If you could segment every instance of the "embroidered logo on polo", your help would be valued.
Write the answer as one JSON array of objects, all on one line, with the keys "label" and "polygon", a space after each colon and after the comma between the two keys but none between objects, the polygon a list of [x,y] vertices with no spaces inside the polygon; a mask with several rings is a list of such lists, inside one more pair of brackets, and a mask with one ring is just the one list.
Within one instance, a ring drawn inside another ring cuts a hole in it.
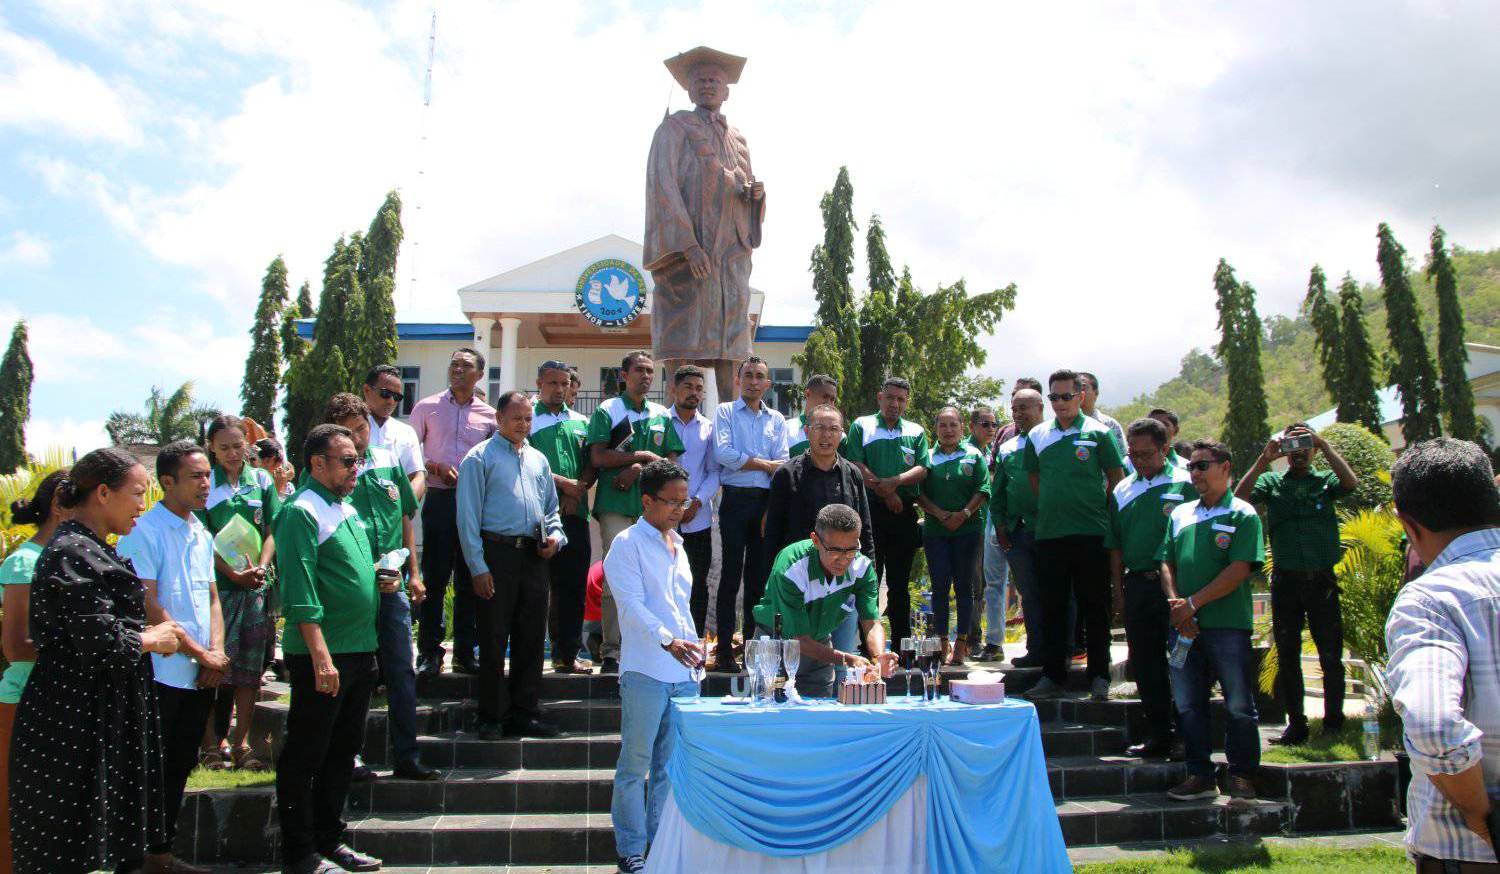
[{"label": "embroidered logo on polo", "polygon": [[1216,546],[1220,549],[1228,549],[1232,540],[1231,535],[1225,532],[1220,531],[1215,533],[1214,541]]}]

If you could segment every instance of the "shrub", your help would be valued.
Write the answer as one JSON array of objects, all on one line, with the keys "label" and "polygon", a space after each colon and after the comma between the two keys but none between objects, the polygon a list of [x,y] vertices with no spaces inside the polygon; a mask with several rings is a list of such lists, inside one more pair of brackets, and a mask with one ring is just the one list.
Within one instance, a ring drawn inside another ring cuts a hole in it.
[{"label": "shrub", "polygon": [[[1339,502],[1346,508],[1356,510],[1388,506],[1392,499],[1390,480],[1390,469],[1395,459],[1394,454],[1384,440],[1361,425],[1353,423],[1333,423],[1319,433],[1348,463],[1359,479],[1359,484],[1354,493]],[[1314,459],[1314,467],[1323,470],[1330,469],[1327,461],[1320,452]]]},{"label": "shrub", "polygon": [[1372,666],[1384,667],[1388,660],[1384,631],[1386,621],[1404,579],[1405,563],[1401,525],[1390,508],[1362,510],[1345,520],[1339,529],[1345,552],[1335,571],[1342,595],[1341,601],[1345,644],[1352,654]]}]

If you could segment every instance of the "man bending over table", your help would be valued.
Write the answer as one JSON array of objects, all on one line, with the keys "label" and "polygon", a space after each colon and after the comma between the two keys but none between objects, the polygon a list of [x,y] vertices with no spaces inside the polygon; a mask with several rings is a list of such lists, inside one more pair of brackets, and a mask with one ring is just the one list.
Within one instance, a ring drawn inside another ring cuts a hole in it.
[{"label": "man bending over table", "polygon": [[782,614],[784,635],[801,641],[801,655],[796,680],[798,691],[806,696],[829,697],[833,695],[834,665],[871,668],[871,662],[857,653],[841,652],[831,645],[831,635],[849,613],[857,613],[867,652],[874,654],[884,676],[889,677],[897,665],[897,654],[886,651],[884,630],[879,621],[878,582],[873,561],[860,552],[861,518],[846,504],[830,504],[818,512],[811,538],[786,546],[775,558],[762,600],[754,609],[756,627],[772,628],[776,614]]}]

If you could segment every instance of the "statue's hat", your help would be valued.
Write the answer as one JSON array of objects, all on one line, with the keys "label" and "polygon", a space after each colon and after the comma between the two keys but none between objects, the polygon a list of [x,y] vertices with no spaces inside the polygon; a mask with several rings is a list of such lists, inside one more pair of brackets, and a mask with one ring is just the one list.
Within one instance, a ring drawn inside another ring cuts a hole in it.
[{"label": "statue's hat", "polygon": [[748,58],[729,54],[702,45],[668,59],[663,62],[678,84],[685,89],[689,88],[691,70],[700,64],[711,63],[718,65],[724,70],[728,84],[734,84],[738,82]]}]

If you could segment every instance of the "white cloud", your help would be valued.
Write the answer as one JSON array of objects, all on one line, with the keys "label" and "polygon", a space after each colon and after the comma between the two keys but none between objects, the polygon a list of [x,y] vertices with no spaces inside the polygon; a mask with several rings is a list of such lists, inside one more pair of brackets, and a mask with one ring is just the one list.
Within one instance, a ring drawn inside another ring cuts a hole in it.
[{"label": "white cloud", "polygon": [[51,263],[52,249],[50,243],[42,236],[18,230],[13,232],[8,243],[0,244],[0,266],[42,268]]},{"label": "white cloud", "polygon": [[87,66],[61,58],[45,43],[19,35],[0,24],[0,128],[12,126],[28,131],[59,133],[70,138],[132,144],[140,141],[140,133],[121,90],[108,82]]},{"label": "white cloud", "polygon": [[53,419],[33,419],[27,422],[25,429],[26,448],[32,456],[41,456],[54,450],[61,450],[70,458],[75,452],[80,456],[94,449],[109,445],[109,439],[104,429],[103,419],[79,421],[71,418]]}]

